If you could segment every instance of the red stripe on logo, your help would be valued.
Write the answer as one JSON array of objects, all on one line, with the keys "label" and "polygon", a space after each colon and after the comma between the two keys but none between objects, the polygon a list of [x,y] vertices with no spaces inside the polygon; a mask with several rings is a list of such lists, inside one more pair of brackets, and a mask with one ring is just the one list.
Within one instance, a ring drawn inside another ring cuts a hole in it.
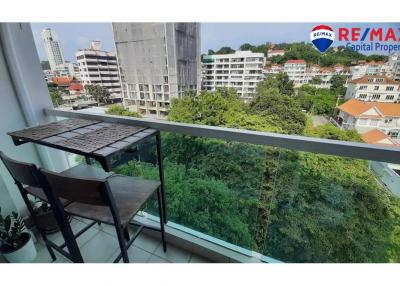
[{"label": "red stripe on logo", "polygon": [[322,29],[333,31],[333,30],[330,26],[324,25],[317,25],[319,26],[315,26],[312,30],[313,31],[317,30]]}]

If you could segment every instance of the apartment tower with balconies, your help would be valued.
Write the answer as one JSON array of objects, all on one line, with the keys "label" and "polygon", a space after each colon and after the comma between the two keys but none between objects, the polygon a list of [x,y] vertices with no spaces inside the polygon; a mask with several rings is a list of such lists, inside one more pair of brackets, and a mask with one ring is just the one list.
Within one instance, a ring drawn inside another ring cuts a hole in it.
[{"label": "apartment tower with balconies", "polygon": [[197,92],[200,86],[200,23],[113,23],[113,31],[121,77],[124,105],[128,106],[131,110],[136,111],[147,117],[165,118],[168,112],[171,99],[181,97],[185,91],[192,90]]}]

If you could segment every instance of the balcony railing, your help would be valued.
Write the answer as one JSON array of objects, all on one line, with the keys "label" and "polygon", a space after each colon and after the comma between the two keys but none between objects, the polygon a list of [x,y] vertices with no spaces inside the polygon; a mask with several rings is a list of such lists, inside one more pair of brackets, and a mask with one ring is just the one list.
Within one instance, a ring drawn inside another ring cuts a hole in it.
[{"label": "balcony railing", "polygon": [[[82,112],[46,109],[45,114],[49,116],[93,119],[107,122],[141,126],[159,129],[162,133],[163,151],[169,219],[169,226],[236,252],[268,262],[280,261],[289,262],[378,262],[387,259],[374,256],[374,250],[382,249],[381,240],[373,235],[367,239],[376,240],[376,249],[366,247],[362,227],[353,221],[358,218],[351,203],[365,207],[364,200],[371,201],[367,205],[374,219],[368,216],[368,221],[358,223],[381,229],[384,237],[389,237],[390,233],[383,234],[395,224],[390,218],[385,222],[376,211],[380,203],[376,196],[390,196],[389,190],[399,187],[400,181],[396,179],[393,184],[386,186],[387,179],[380,181],[380,172],[370,168],[369,161],[382,162],[382,168],[386,168],[387,163],[400,164],[400,150],[396,148],[359,143],[253,131],[111,115],[89,114]],[[152,152],[152,142],[138,149],[138,159],[115,167],[115,172],[152,179],[156,174]],[[156,213],[150,203],[144,211],[151,216]],[[310,201],[308,206],[303,200],[305,196]],[[336,242],[347,237],[344,242]]]},{"label": "balcony railing", "polygon": [[162,131],[209,138],[228,140],[274,147],[286,148],[287,149],[347,157],[375,161],[382,161],[392,163],[400,164],[400,152],[398,148],[373,145],[369,144],[310,137],[294,135],[288,135],[229,128],[182,123],[150,119],[136,118],[112,115],[88,114],[80,112],[51,109],[44,109],[45,115],[52,116],[75,118],[93,119],[113,123],[119,123],[154,128]]}]

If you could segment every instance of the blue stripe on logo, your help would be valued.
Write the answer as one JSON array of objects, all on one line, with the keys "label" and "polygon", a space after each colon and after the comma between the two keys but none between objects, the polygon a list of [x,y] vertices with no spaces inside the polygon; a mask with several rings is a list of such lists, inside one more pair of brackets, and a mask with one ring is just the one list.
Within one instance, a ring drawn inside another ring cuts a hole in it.
[{"label": "blue stripe on logo", "polygon": [[365,30],[361,39],[361,41],[364,41],[369,32],[370,28],[366,28],[366,30]]}]

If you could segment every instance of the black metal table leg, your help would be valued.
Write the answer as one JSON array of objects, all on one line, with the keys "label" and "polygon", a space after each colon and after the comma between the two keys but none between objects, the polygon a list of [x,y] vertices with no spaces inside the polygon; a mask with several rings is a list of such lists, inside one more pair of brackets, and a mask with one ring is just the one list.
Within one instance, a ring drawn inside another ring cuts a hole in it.
[{"label": "black metal table leg", "polygon": [[165,194],[164,174],[162,158],[161,151],[161,137],[160,132],[157,132],[156,137],[157,155],[159,172],[159,176],[161,184],[161,199],[162,205],[163,217],[164,223],[167,223],[166,203]]},{"label": "black metal table leg", "polygon": [[49,201],[50,205],[53,207],[53,211],[55,218],[57,222],[66,244],[68,251],[71,256],[73,263],[82,263],[84,262],[70,225],[65,213],[62,205],[58,198],[55,198],[47,182],[42,174],[38,173],[37,176]]},{"label": "black metal table leg", "polygon": [[85,156],[85,161],[87,165],[91,165],[92,164],[90,158],[91,157]]}]

